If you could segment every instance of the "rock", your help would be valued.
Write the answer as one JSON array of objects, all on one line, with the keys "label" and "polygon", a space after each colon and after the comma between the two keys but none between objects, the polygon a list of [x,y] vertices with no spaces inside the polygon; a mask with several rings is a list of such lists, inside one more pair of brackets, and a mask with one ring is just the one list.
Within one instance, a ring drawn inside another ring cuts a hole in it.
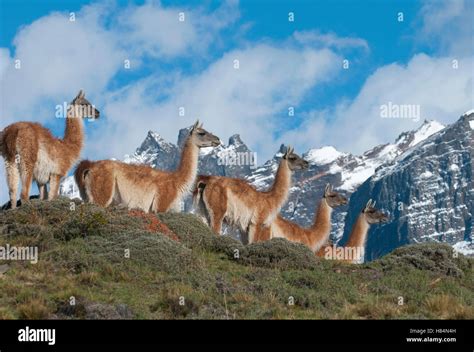
[{"label": "rock", "polygon": [[1,265],[0,266],[0,275],[2,275],[6,273],[10,268],[9,264],[3,264]]},{"label": "rock", "polygon": [[108,304],[96,303],[86,304],[85,307],[86,312],[85,319],[91,319],[95,320],[100,319],[132,319],[133,315],[130,309],[126,305],[122,304],[116,305],[116,306]]}]

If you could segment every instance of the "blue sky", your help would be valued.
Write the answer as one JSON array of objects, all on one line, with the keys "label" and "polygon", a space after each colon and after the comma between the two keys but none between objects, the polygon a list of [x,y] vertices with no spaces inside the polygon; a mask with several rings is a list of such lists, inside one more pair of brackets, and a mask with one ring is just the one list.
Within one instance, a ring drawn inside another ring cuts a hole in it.
[{"label": "blue sky", "polygon": [[[63,121],[54,118],[55,106],[71,100],[80,88],[86,89],[86,96],[102,111],[102,119],[86,125],[87,143],[82,156],[92,158],[122,158],[124,154],[133,152],[150,130],[155,130],[174,143],[179,129],[200,118],[206,128],[225,140],[237,132],[251,148],[258,151],[261,163],[273,154],[281,143],[293,144],[301,154],[310,148],[332,145],[345,152],[359,153],[377,144],[391,142],[400,132],[418,127],[424,118],[450,123],[473,106],[473,2],[460,0],[441,1],[375,0],[358,1],[352,0],[291,1],[287,0],[197,1],[66,1],[2,0],[0,7],[0,75],[1,85],[0,128],[19,120],[40,121],[60,137],[63,131]],[[420,105],[421,119],[384,120],[379,117],[380,106],[387,103]],[[178,107],[185,107],[186,116],[178,116]],[[131,60],[131,69],[125,69],[123,60]],[[288,116],[288,107],[294,107],[296,116]],[[185,22],[178,22],[179,12],[185,13]],[[16,59],[21,59],[21,70],[14,67]],[[343,60],[349,60],[349,69],[343,69]],[[289,12],[294,12],[294,22],[288,21]],[[76,21],[69,21],[70,12],[74,12]],[[233,60],[239,60],[239,70],[235,69]],[[0,179],[3,197],[5,193],[4,183]],[[404,21],[398,21],[401,12]]]},{"label": "blue sky", "polygon": [[[309,105],[316,103],[322,107],[335,102],[341,97],[337,92],[342,89],[346,97],[354,97],[369,74],[379,66],[393,62],[406,63],[414,53],[413,32],[413,15],[419,11],[421,6],[420,2],[408,0],[366,1],[365,6],[356,0],[321,1],[247,0],[239,2],[239,8],[241,15],[239,23],[252,25],[245,34],[245,40],[258,42],[263,39],[278,41],[283,41],[296,30],[311,30],[316,29],[322,32],[333,32],[342,37],[355,37],[364,38],[370,45],[370,55],[364,55],[351,72],[350,77],[339,80],[321,90],[315,90],[314,94],[308,94],[306,101]],[[39,2],[28,0],[3,0],[1,9],[2,31],[0,38],[0,45],[14,51],[13,39],[20,28],[54,11],[79,11],[83,6],[96,3],[95,1],[51,0]],[[202,6],[212,11],[216,9],[222,2],[216,1],[162,1],[161,5],[177,7]],[[227,50],[240,44],[231,38],[233,33],[228,33],[228,38],[223,38],[222,46],[211,52],[208,60],[203,61],[197,69],[201,69],[213,59],[217,58]],[[146,1],[116,1],[119,7],[124,8],[131,3],[141,5]],[[404,12],[407,20],[402,24],[393,20],[400,11]],[[120,85],[129,81],[128,76],[121,75],[115,84]],[[296,16],[294,22],[287,21],[288,12],[294,12]],[[187,60],[182,60],[180,69],[188,70]],[[156,61],[149,63],[149,70],[156,69]],[[137,75],[145,75],[150,71],[142,70]],[[424,51],[428,53],[430,49],[425,47]]]}]

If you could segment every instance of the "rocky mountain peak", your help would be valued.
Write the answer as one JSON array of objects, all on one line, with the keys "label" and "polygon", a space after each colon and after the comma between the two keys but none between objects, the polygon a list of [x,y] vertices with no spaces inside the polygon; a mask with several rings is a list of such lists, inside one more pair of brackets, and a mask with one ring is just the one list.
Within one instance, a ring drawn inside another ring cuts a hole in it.
[{"label": "rocky mountain peak", "polygon": [[246,144],[241,140],[241,138],[239,134],[238,134],[234,134],[229,138],[228,145],[238,146]]},{"label": "rocky mountain peak", "polygon": [[464,125],[466,129],[469,129],[474,130],[474,109],[466,112],[461,116],[460,121],[461,121],[460,123]]},{"label": "rocky mountain peak", "polygon": [[145,151],[152,152],[159,149],[167,149],[169,143],[165,141],[159,133],[149,130],[146,136],[146,137],[142,143],[137,149],[137,151]]},{"label": "rocky mountain peak", "polygon": [[186,140],[189,135],[192,126],[190,126],[179,130],[177,145],[179,149],[182,149]]},{"label": "rocky mountain peak", "polygon": [[282,154],[283,156],[284,152],[285,154],[288,148],[285,144],[281,144],[277,153],[277,154],[279,157],[278,153],[279,154]]}]

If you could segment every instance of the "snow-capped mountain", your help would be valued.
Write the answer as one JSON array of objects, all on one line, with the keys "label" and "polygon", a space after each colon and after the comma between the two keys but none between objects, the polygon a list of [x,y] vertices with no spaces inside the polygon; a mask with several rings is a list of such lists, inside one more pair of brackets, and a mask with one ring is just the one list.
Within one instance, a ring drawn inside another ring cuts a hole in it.
[{"label": "snow-capped mountain", "polygon": [[351,227],[360,211],[369,197],[375,200],[377,204],[390,214],[392,221],[383,226],[372,226],[367,242],[366,259],[374,259],[404,244],[431,241],[451,243],[459,252],[474,255],[474,246],[472,242],[474,233],[473,219],[474,209],[474,181],[473,177],[474,135],[473,129],[474,112],[467,112],[455,123],[419,142],[413,147],[398,156],[389,163],[380,168],[351,195],[342,243],[347,239]]},{"label": "snow-capped mountain", "polygon": [[77,198],[81,199],[80,195],[79,190],[73,176],[69,176],[62,180],[62,181],[60,185],[59,192],[61,195],[66,196],[72,199]]},{"label": "snow-capped mountain", "polygon": [[[243,177],[251,172],[253,165],[243,162],[247,158],[251,158],[252,154],[246,145],[241,141],[240,136],[236,134],[230,137],[227,145],[222,144],[215,148],[212,147],[200,149],[199,173],[204,174],[209,174],[233,177]],[[172,170],[177,167],[180,159],[180,151],[189,132],[189,128],[180,129],[177,145],[165,141],[158,133],[150,131],[142,144],[131,156],[126,155],[124,161],[128,163],[142,163],[150,165],[155,168],[166,170]]]},{"label": "snow-capped mountain", "polygon": [[177,146],[164,140],[157,132],[149,131],[145,139],[139,148],[131,155],[125,155],[124,162],[129,163],[147,164],[155,168],[169,170],[173,169],[176,167],[179,160],[179,150]]},{"label": "snow-capped mountain", "polygon": [[[349,205],[336,209],[333,213],[333,228],[331,236],[334,242],[344,242],[354,218],[360,211],[361,204],[371,198],[376,198],[378,207],[390,211],[391,218],[396,218],[391,207],[394,199],[379,197],[380,187],[384,187],[393,194],[405,194],[408,183],[417,180],[424,184],[424,189],[418,182],[414,187],[436,198],[439,191],[433,182],[438,176],[438,171],[431,168],[426,170],[412,169],[405,183],[389,184],[381,183],[377,186],[369,187],[365,184],[381,179],[386,180],[383,173],[393,169],[410,155],[418,155],[416,151],[432,142],[460,121],[446,128],[436,121],[425,121],[418,129],[403,133],[392,143],[377,146],[360,155],[341,152],[330,146],[312,149],[304,153],[303,156],[311,165],[306,171],[295,173],[288,201],[282,210],[283,216],[304,226],[312,223],[316,207],[327,183],[331,183],[334,188],[351,199]],[[259,189],[266,189],[272,184],[279,161],[286,148],[283,144],[273,157],[258,167],[255,155],[238,136],[234,135],[229,140],[228,144],[213,148],[205,148],[200,151],[199,173],[242,178],[246,179]],[[124,161],[130,163],[145,163],[157,168],[168,170],[174,169],[180,160],[179,153],[189,129],[182,129],[179,134],[177,145],[166,141],[157,133],[150,131],[142,144],[133,154],[125,156]],[[423,234],[423,228],[420,224],[417,235],[413,236],[408,233],[407,227],[397,228],[397,236],[408,240],[395,242],[388,246],[384,241],[379,249],[375,240],[378,236],[372,236],[373,232],[379,230],[372,229],[369,239],[370,252],[368,259],[374,258],[398,245],[419,241],[437,239],[435,233]],[[472,236],[457,236],[451,237],[443,237],[445,241],[468,253],[472,240]],[[413,208],[410,221],[416,223],[417,214],[429,218],[429,212],[436,210],[435,205],[427,208],[421,199],[419,204],[409,203]],[[70,176],[62,184],[61,193],[73,197],[79,196],[73,180]],[[446,211],[446,218],[438,218],[450,223],[448,218],[459,213]],[[191,211],[192,204],[190,197],[185,203],[185,211]],[[456,137],[467,139],[472,147],[472,132],[470,134]],[[462,191],[445,195],[460,198]],[[406,217],[392,222],[391,226],[397,226]],[[472,180],[470,193],[465,193],[465,198],[472,198]],[[465,164],[454,163],[460,170],[464,170]],[[465,123],[472,130],[472,118]],[[238,232],[230,230],[231,235],[238,236]],[[409,193],[405,197],[413,197],[414,193]],[[472,158],[465,165],[472,165]],[[459,179],[460,184],[468,181]],[[443,210],[437,210],[440,215]]]},{"label": "snow-capped mountain", "polygon": [[[302,155],[310,164],[309,169],[303,172],[294,174],[294,185],[291,190],[288,202],[282,209],[282,213],[285,217],[302,225],[306,226],[312,223],[316,207],[321,197],[326,184],[331,183],[336,189],[347,197],[365,181],[374,174],[376,169],[391,162],[399,156],[422,141],[445,127],[436,121],[425,121],[417,130],[403,133],[399,136],[393,144],[386,144],[375,147],[359,156],[341,152],[330,146],[310,150]],[[268,188],[272,184],[275,172],[285,148],[282,144],[278,153],[270,160],[247,177],[247,180],[260,189]],[[347,206],[336,209],[333,213],[334,224],[331,236],[333,241],[337,243],[343,235]]]}]

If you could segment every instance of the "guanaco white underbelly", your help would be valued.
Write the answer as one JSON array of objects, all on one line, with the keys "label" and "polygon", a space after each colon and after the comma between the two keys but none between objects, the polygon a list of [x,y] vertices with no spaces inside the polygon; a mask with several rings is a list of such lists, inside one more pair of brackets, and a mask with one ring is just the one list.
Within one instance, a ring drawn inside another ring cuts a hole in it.
[{"label": "guanaco white underbelly", "polygon": [[237,226],[243,231],[247,231],[248,228],[251,223],[256,221],[255,216],[255,211],[247,206],[229,191],[228,198],[228,205],[226,215],[226,219],[228,222]]},{"label": "guanaco white underbelly", "polygon": [[271,227],[271,233],[270,238],[285,238],[283,232],[279,226],[275,224],[272,224]]},{"label": "guanaco white underbelly", "polygon": [[48,183],[51,174],[58,174],[57,165],[54,161],[49,155],[46,151],[44,147],[40,145],[38,152],[37,160],[34,167],[33,174],[34,179],[40,184],[44,185]]},{"label": "guanaco white underbelly", "polygon": [[155,195],[155,190],[151,184],[147,187],[138,187],[131,182],[127,181],[124,177],[117,177],[115,185],[115,190],[112,203],[116,205],[121,204],[126,206],[131,209],[137,208],[147,212],[152,210],[152,206]]},{"label": "guanaco white underbelly", "polygon": [[194,182],[194,179],[193,182],[188,183],[190,184],[185,184],[181,187],[177,189],[177,193],[175,198],[173,202],[170,205],[168,210],[167,208],[167,211],[178,212],[182,211],[183,201],[184,196],[189,193],[191,189]]}]

